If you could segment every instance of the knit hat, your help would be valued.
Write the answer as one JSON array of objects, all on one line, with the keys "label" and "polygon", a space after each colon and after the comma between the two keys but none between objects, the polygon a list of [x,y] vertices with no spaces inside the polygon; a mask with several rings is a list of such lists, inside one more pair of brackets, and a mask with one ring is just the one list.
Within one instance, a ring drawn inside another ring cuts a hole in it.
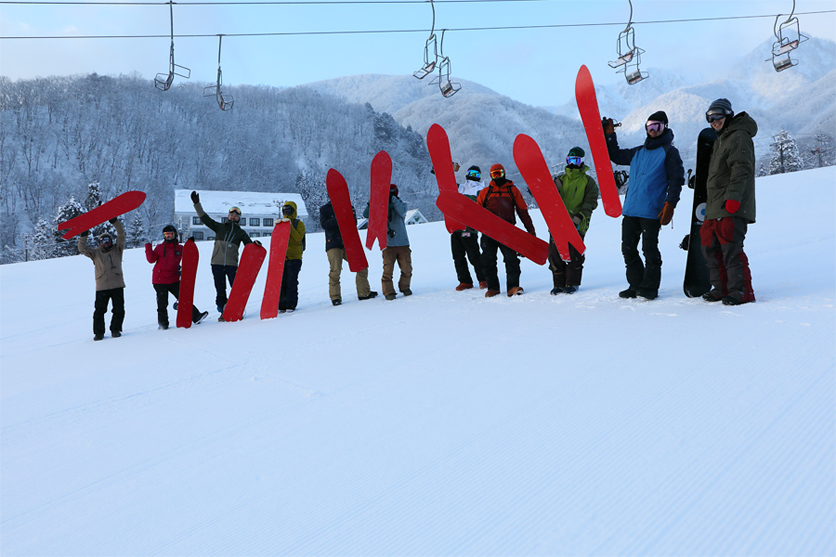
[{"label": "knit hat", "polygon": [[162,229],[163,235],[167,232],[174,232],[176,235],[177,230],[173,225],[169,224]]},{"label": "knit hat", "polygon": [[569,150],[568,155],[566,156],[571,156],[584,157],[585,153],[583,149],[577,146]]},{"label": "knit hat", "polygon": [[667,116],[665,112],[660,110],[652,114],[648,117],[647,121],[652,121],[661,122],[667,126],[669,122]]},{"label": "knit hat", "polygon": [[398,196],[399,192],[399,190],[398,186],[394,184],[390,184],[390,188],[389,193],[391,195]]},{"label": "knit hat", "polygon": [[481,181],[481,170],[479,166],[474,165],[467,169],[466,176],[466,180],[477,181]]},{"label": "knit hat", "polygon": [[501,177],[505,178],[505,170],[503,166],[504,165],[502,165],[498,163],[491,166],[490,170],[491,178],[495,172],[500,171],[501,173]]},{"label": "knit hat", "polygon": [[719,98],[711,103],[711,104],[706,112],[706,117],[712,114],[722,114],[728,117],[733,117],[734,113],[731,103],[728,99],[723,98]]}]

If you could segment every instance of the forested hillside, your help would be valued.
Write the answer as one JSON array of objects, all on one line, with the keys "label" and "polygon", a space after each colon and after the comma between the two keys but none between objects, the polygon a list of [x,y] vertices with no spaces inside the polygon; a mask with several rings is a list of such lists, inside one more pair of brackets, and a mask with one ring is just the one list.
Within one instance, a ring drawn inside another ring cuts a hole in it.
[{"label": "forested hillside", "polygon": [[54,228],[56,212],[72,198],[83,203],[90,183],[98,183],[101,197],[106,200],[128,190],[143,190],[149,195],[139,214],[147,230],[156,231],[173,218],[173,189],[190,189],[301,192],[314,220],[325,197],[324,179],[328,168],[336,168],[347,178],[354,203],[361,211],[368,197],[369,165],[376,151],[387,150],[394,160],[393,177],[406,201],[432,219],[438,217],[434,202],[435,186],[422,136],[399,125],[388,114],[375,112],[370,105],[355,104],[302,87],[282,89],[252,86],[233,87],[228,91],[236,100],[233,111],[222,112],[212,98],[202,98],[202,84],[187,83],[163,93],[138,77],[109,77],[93,75],[15,81],[0,77],[0,205],[2,262],[23,259],[23,233],[33,233],[39,221]]}]

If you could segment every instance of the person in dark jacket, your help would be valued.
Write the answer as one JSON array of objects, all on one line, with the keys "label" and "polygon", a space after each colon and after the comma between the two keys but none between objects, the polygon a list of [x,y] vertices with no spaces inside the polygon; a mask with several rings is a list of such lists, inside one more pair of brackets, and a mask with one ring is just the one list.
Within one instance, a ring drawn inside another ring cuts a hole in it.
[{"label": "person in dark jacket", "polygon": [[[182,257],[183,247],[179,242],[176,228],[169,224],[163,228],[164,241],[153,248],[150,242],[145,244],[146,257],[148,262],[154,265],[152,273],[152,284],[156,294],[158,322],[159,329],[167,330],[169,326],[168,312],[167,310],[169,293],[173,295],[175,299],[179,299],[180,285],[180,265]],[[193,305],[192,310],[192,322],[199,323],[208,316],[208,312],[200,312],[198,308]]]},{"label": "person in dark jacket", "polygon": [[706,112],[706,119],[719,136],[713,146],[706,183],[707,195],[705,220],[700,230],[701,248],[709,270],[709,278],[712,289],[702,296],[707,302],[721,301],[726,305],[736,305],[755,301],[748,259],[742,248],[749,224],[755,223],[755,156],[753,139],[757,133],[757,123],[745,112],[735,115],[730,100],[722,98],[714,101]]},{"label": "person in dark jacket", "polygon": [[[521,194],[512,181],[506,179],[504,167],[500,164],[493,164],[490,169],[490,176],[492,180],[487,187],[481,190],[477,197],[477,203],[511,224],[516,224],[515,212],[520,218],[527,232],[536,236],[535,230],[525,202]],[[519,285],[521,271],[519,257],[514,250],[483,234],[481,240],[481,260],[488,288],[484,297],[492,297],[500,294],[497,260],[497,250],[502,252],[506,273],[507,296],[521,295],[525,292]]]},{"label": "person in dark jacket", "polygon": [[[630,180],[622,211],[622,252],[625,263],[628,288],[618,293],[621,298],[634,298],[638,296],[650,300],[657,298],[661,277],[662,258],[658,246],[658,238],[661,227],[670,223],[684,183],[684,168],[678,149],[672,145],[674,134],[668,127],[668,116],[662,111],[657,111],[648,118],[645,125],[647,136],[642,145],[629,149],[619,149],[612,119],[606,118],[602,120],[610,159],[617,165],[630,165]],[[642,243],[643,263],[638,251],[640,239]]]},{"label": "person in dark jacket", "polygon": [[[583,240],[588,230],[592,212],[598,205],[599,189],[594,179],[586,174],[589,169],[584,163],[585,152],[579,147],[573,147],[568,153],[564,172],[553,179],[569,215]],[[577,251],[573,245],[569,244],[570,261],[563,261],[552,236],[550,234],[549,249],[549,267],[553,274],[554,289],[550,292],[553,296],[561,293],[572,294],[576,292],[581,283],[583,267],[585,256]]]},{"label": "person in dark jacket", "polygon": [[207,214],[200,203],[199,194],[194,190],[190,196],[196,212],[203,224],[215,232],[215,242],[211,262],[212,271],[216,293],[216,305],[219,313],[223,313],[224,307],[228,301],[226,287],[227,280],[231,288],[234,281],[238,266],[239,252],[240,243],[248,244],[254,242],[240,226],[241,210],[237,207],[230,207],[227,221],[223,223],[218,223]]},{"label": "person in dark jacket", "polygon": [[[480,289],[487,289],[487,283],[482,266],[478,238],[478,232],[474,229],[469,227],[464,230],[456,230],[451,235],[451,249],[454,265],[459,283],[455,290],[461,291],[473,288],[473,280],[468,267],[468,259],[473,267]],[[467,170],[464,183],[458,185],[458,192],[476,202],[479,192],[487,186],[481,179],[481,168],[474,165]]]},{"label": "person in dark jacket", "polygon": [[[342,304],[340,279],[343,261],[347,259],[344,244],[332,204],[330,200],[320,208],[320,224],[325,234],[325,247],[330,267],[329,278],[329,296],[333,305],[337,306]],[[376,297],[378,293],[371,290],[368,278],[369,271],[368,267],[355,274],[355,281],[358,300],[367,300]],[[356,217],[352,222],[356,222]]]},{"label": "person in dark jacket", "polygon": [[91,259],[95,267],[96,296],[94,306],[93,324],[94,340],[99,341],[104,338],[105,328],[105,314],[109,305],[112,301],[112,317],[110,325],[111,337],[116,338],[121,336],[125,314],[124,297],[124,291],[125,285],[122,268],[122,259],[125,246],[125,234],[122,222],[115,218],[109,221],[116,230],[116,243],[111,233],[105,232],[99,236],[99,246],[92,250],[87,244],[89,230],[81,233],[78,242],[78,249],[81,254]]},{"label": "person in dark jacket", "polygon": [[[387,221],[387,247],[382,251],[383,265],[383,271],[381,281],[383,294],[386,300],[395,300],[397,296],[394,285],[394,269],[396,262],[400,269],[398,288],[404,296],[412,296],[411,285],[411,280],[413,269],[411,259],[411,251],[405,221],[408,206],[399,197],[399,187],[395,184],[390,184]],[[363,214],[367,219],[369,215],[369,205],[367,204]]]},{"label": "person in dark jacket", "polygon": [[291,225],[281,286],[279,304],[279,313],[294,312],[298,303],[298,277],[301,270],[306,230],[304,222],[298,218],[296,202],[288,201],[282,207],[282,222],[290,222]]}]

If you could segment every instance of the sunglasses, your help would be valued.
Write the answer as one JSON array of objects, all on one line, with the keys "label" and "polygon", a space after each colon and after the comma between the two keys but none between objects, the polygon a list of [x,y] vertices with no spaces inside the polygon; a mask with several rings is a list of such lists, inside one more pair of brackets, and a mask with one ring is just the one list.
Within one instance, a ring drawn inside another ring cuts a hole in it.
[{"label": "sunglasses", "polygon": [[583,158],[578,156],[567,156],[566,160],[566,164],[572,166],[579,166],[583,164]]},{"label": "sunglasses", "polygon": [[664,128],[664,124],[661,122],[654,121],[650,121],[646,123],[646,130],[648,131],[661,132]]},{"label": "sunglasses", "polygon": [[711,123],[717,121],[718,121],[726,117],[726,113],[714,112],[712,113],[708,113],[706,114],[706,118],[707,122]]}]

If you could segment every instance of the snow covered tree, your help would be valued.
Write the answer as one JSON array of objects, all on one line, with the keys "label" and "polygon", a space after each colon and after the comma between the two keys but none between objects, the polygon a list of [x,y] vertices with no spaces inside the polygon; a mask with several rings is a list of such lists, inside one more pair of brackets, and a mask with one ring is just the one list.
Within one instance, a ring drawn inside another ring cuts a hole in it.
[{"label": "snow covered tree", "polygon": [[320,230],[319,217],[319,210],[329,199],[327,192],[326,184],[321,180],[317,180],[313,175],[300,173],[296,177],[296,191],[302,196],[308,211],[310,222],[306,224],[307,230],[312,232]]},{"label": "snow covered tree", "polygon": [[139,211],[135,211],[126,230],[126,248],[134,248],[142,246],[147,236]]},{"label": "snow covered tree", "polygon": [[75,237],[69,241],[62,239],[63,232],[59,232],[57,228],[59,224],[77,216],[86,211],[83,206],[72,197],[68,201],[59,207],[53,220],[53,225],[54,252],[55,257],[60,257],[79,254]]},{"label": "snow covered tree", "polygon": [[32,239],[33,252],[30,258],[38,260],[47,259],[53,257],[54,236],[53,231],[44,218],[38,220],[31,235]]},{"label": "snow covered tree", "polygon": [[794,172],[803,169],[803,162],[795,139],[791,137],[787,131],[782,129],[777,135],[773,136],[774,141],[771,145],[772,150],[772,154],[769,165],[768,174],[771,175],[789,172]]},{"label": "snow covered tree", "polygon": [[88,184],[88,190],[86,199],[84,205],[87,211],[91,210],[97,207],[102,204],[102,196],[99,182],[93,182]]}]

